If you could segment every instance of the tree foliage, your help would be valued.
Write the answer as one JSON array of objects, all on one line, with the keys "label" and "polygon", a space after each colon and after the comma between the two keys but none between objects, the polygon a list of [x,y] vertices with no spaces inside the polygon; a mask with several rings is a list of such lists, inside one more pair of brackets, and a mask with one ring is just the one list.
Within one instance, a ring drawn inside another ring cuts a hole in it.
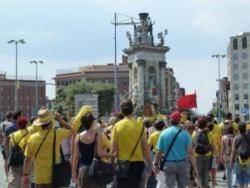
[{"label": "tree foliage", "polygon": [[112,110],[114,98],[114,87],[112,84],[104,83],[90,83],[85,81],[81,81],[76,83],[75,83],[65,87],[62,89],[58,89],[56,93],[55,108],[55,109],[60,111],[67,112],[72,116],[75,114],[75,105],[74,101],[76,93],[77,94],[98,94],[98,98],[99,116],[105,115],[106,113],[110,113]]}]

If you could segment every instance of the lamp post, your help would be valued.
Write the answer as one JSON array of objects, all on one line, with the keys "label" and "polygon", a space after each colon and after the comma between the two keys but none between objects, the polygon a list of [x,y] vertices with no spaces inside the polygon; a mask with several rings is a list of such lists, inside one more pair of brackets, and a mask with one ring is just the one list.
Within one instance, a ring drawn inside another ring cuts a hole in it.
[{"label": "lamp post", "polygon": [[11,43],[15,44],[15,65],[16,69],[15,73],[16,71],[15,76],[15,111],[19,110],[18,109],[18,87],[17,89],[18,81],[18,49],[17,47],[19,43],[21,44],[25,44],[25,43],[24,39],[19,39],[21,40],[11,40],[6,42],[9,44],[13,44]]},{"label": "lamp post", "polygon": [[222,106],[221,101],[222,103],[221,98],[221,84],[220,82],[221,78],[220,67],[221,59],[226,57],[226,55],[222,54],[215,54],[211,56],[213,57],[211,58],[216,58],[218,61],[218,82],[219,86],[218,97],[218,107],[219,105],[218,112],[218,120],[222,119],[221,118],[221,106],[222,108],[221,104]]},{"label": "lamp post", "polygon": [[35,93],[36,97],[35,95],[36,101],[35,100],[36,103],[36,113],[38,110],[38,64],[40,64],[38,63],[43,64],[43,61],[33,61],[35,60],[29,62],[32,64],[35,64],[36,66],[36,86],[35,84],[36,91],[36,95]]}]

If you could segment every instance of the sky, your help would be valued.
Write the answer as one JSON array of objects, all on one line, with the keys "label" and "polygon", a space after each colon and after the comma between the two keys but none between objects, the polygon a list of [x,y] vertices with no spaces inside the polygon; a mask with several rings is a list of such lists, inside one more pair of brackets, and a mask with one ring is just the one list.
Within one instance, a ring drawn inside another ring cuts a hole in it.
[{"label": "sky", "polygon": [[[186,88],[187,93],[192,93],[196,91],[198,99],[198,112],[205,113],[210,110],[215,97],[215,93],[218,86],[216,82],[218,71],[218,65],[216,60],[211,58],[211,54],[226,54],[230,36],[236,35],[241,32],[250,30],[250,0],[91,0],[45,0],[41,1],[27,0],[0,0],[0,71],[6,72],[10,75],[15,75],[14,46],[6,43],[9,39],[18,39],[22,38],[26,40],[26,45],[19,45],[19,60],[18,73],[22,75],[35,76],[35,66],[28,63],[32,60],[40,60],[44,61],[44,65],[39,65],[39,74],[49,83],[54,83],[53,78],[59,69],[83,66],[89,64],[105,64],[114,62],[114,44],[113,37],[114,29],[111,23],[115,12],[121,13],[134,17],[138,17],[138,13],[143,12],[148,12],[155,23],[154,28],[154,34],[167,29],[166,43],[171,49],[166,56],[167,66],[173,68],[178,81],[182,87]],[[128,41],[126,37],[126,31],[132,31],[132,26],[120,26],[118,29],[118,57],[120,62],[122,54],[122,49],[128,47]],[[46,86],[47,94],[52,99],[55,95],[55,86]],[[222,68],[221,72],[222,76],[227,76],[227,59],[222,60]],[[120,21],[125,18],[119,17]]]}]

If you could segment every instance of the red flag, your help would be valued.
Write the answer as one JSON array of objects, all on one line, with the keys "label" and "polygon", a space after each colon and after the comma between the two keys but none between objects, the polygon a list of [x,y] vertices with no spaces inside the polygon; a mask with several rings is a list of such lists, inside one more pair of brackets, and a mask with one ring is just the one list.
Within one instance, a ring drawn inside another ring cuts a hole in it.
[{"label": "red flag", "polygon": [[178,108],[181,109],[186,109],[197,108],[196,93],[194,94],[186,95],[180,98],[177,102]]}]

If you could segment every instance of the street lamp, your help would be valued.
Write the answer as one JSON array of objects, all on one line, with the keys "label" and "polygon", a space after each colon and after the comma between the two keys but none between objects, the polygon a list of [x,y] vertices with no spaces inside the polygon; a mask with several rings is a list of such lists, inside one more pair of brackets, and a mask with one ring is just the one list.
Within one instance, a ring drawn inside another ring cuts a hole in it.
[{"label": "street lamp", "polygon": [[43,64],[43,61],[33,61],[35,60],[29,62],[32,64],[35,64],[36,66],[36,87],[35,85],[36,89],[36,98],[35,96],[36,100],[36,114],[38,110],[38,64],[40,64],[38,63]]},{"label": "street lamp", "polygon": [[14,43],[15,45],[15,60],[16,66],[15,64],[16,68],[15,83],[15,111],[19,110],[18,109],[18,87],[17,89],[18,82],[17,84],[18,80],[17,82],[18,78],[18,49],[17,47],[19,43],[21,44],[25,44],[25,43],[24,39],[19,39],[21,40],[11,40],[6,42],[9,44],[10,44]]},{"label": "street lamp", "polygon": [[221,118],[221,86],[220,81],[221,79],[220,66],[221,59],[226,57],[226,55],[222,54],[216,54],[212,55],[212,58],[214,58],[218,59],[218,76],[219,90],[218,95],[219,93],[219,97],[218,104],[219,102],[218,107],[219,105],[218,112],[218,120],[222,119]]}]

